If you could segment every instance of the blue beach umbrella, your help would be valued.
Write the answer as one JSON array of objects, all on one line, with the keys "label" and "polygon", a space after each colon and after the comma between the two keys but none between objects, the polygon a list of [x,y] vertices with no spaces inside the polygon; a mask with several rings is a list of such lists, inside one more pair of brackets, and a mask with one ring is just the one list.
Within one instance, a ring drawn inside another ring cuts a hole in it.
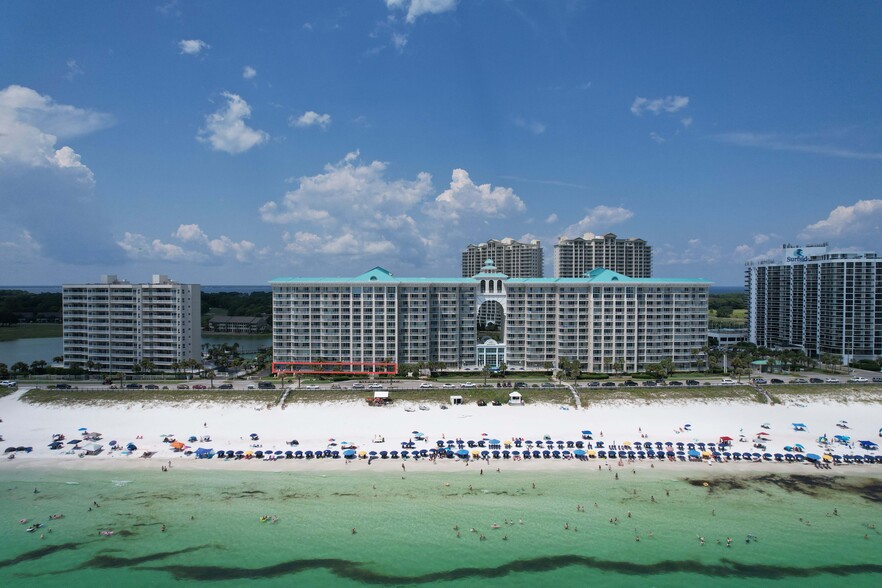
[{"label": "blue beach umbrella", "polygon": [[469,451],[465,449],[461,449],[457,451],[456,450],[456,455],[461,458],[468,458],[469,454]]},{"label": "blue beach umbrella", "polygon": [[810,453],[805,456],[807,460],[812,461],[820,461],[822,457],[818,455],[813,453]]}]

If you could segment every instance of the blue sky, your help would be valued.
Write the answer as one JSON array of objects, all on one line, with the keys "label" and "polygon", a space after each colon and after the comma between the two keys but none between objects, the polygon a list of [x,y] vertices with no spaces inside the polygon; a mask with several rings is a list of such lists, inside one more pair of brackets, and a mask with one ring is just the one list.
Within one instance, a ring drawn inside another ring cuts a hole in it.
[{"label": "blue sky", "polygon": [[399,275],[458,276],[460,253],[467,244],[505,237],[542,240],[549,274],[558,237],[607,232],[643,238],[653,246],[655,276],[704,277],[724,286],[741,284],[744,261],[775,255],[782,244],[826,241],[838,248],[881,250],[882,200],[882,4],[868,2],[730,3],[455,0],[363,0],[344,2],[3,2],[0,20],[0,285],[95,281],[105,272],[142,282],[155,272],[202,284],[260,284],[279,276],[352,276],[379,264]]}]

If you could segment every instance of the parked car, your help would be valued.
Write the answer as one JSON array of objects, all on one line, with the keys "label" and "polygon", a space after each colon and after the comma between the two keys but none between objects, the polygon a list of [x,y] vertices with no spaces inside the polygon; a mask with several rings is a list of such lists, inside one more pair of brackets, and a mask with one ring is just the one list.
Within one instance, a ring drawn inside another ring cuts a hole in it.
[{"label": "parked car", "polygon": [[320,386],[315,384],[309,384],[311,385],[306,385],[305,384],[304,389],[309,390],[319,390],[320,388]]},{"label": "parked car", "polygon": [[840,379],[832,377],[828,377],[823,381],[828,384],[833,384],[840,383]]},{"label": "parked car", "polygon": [[17,386],[17,381],[5,380],[1,382],[0,381],[0,386],[7,387],[13,387]]},{"label": "parked car", "polygon": [[882,377],[873,377],[872,380],[873,383],[882,383]]},{"label": "parked car", "polygon": [[699,381],[695,380],[686,380],[686,385],[689,386],[696,386],[700,384]]},{"label": "parked car", "polygon": [[552,383],[548,382],[545,382],[541,384],[542,389],[543,388],[553,388],[556,386]]},{"label": "parked car", "polygon": [[468,381],[462,384],[462,388],[476,388],[476,384]]},{"label": "parked car", "polygon": [[186,384],[178,384],[176,387],[177,389],[182,390],[186,390],[190,389],[190,386]]},{"label": "parked car", "polygon": [[865,383],[869,382],[869,379],[865,377],[859,376],[855,376],[851,378],[850,377],[849,382],[858,383]]},{"label": "parked car", "polygon": [[806,384],[810,382],[804,378],[797,378],[790,380],[791,385],[792,384]]},{"label": "parked car", "polygon": [[233,385],[230,383],[226,383],[218,386],[218,389],[229,390],[233,389]]},{"label": "parked car", "polygon": [[599,387],[601,386],[601,382],[595,381],[590,381],[592,382],[588,382],[587,386],[590,387]]},{"label": "parked car", "polygon": [[456,387],[456,385],[451,383],[446,383],[442,384],[442,386],[443,389],[455,389]]},{"label": "parked car", "polygon": [[766,384],[768,383],[766,379],[764,378],[755,378],[754,381],[757,384]]},{"label": "parked car", "polygon": [[197,384],[192,386],[192,389],[197,390],[203,390],[207,389],[207,386],[201,384]]},{"label": "parked car", "polygon": [[606,381],[601,384],[602,387],[615,387],[616,385],[616,383],[611,381]]},{"label": "parked car", "polygon": [[64,383],[60,383],[55,385],[55,389],[72,389],[72,385]]},{"label": "parked car", "polygon": [[770,380],[771,384],[783,384],[784,382],[784,381],[780,379],[773,378]]},{"label": "parked car", "polygon": [[430,383],[426,382],[422,382],[419,386],[420,389],[429,389],[433,388],[433,385]]},{"label": "parked car", "polygon": [[356,390],[360,390],[365,388],[364,384],[360,383],[357,382],[352,385],[352,389]]},{"label": "parked car", "polygon": [[670,386],[682,386],[683,384],[683,382],[677,381],[669,381],[667,385]]},{"label": "parked car", "polygon": [[657,385],[655,381],[647,380],[642,382],[642,385],[646,387],[654,387]]},{"label": "parked car", "polygon": [[370,389],[379,389],[383,388],[383,385],[379,383],[375,382],[373,383],[372,383],[367,387]]},{"label": "parked car", "polygon": [[720,382],[721,385],[732,385],[736,384],[736,381],[730,378],[722,378]]},{"label": "parked car", "polygon": [[622,386],[633,387],[638,386],[638,383],[632,380],[628,380],[624,382],[623,381]]},{"label": "parked car", "polygon": [[143,385],[136,383],[130,383],[125,386],[126,389],[142,389]]},{"label": "parked car", "polygon": [[820,378],[813,377],[809,379],[809,383],[815,384],[818,383],[823,383],[824,381]]},{"label": "parked car", "polygon": [[527,383],[525,382],[519,381],[514,383],[514,388],[527,388]]},{"label": "parked car", "polygon": [[275,389],[275,385],[271,382],[259,382],[258,384],[258,388],[261,389]]},{"label": "parked car", "polygon": [[145,389],[154,390],[158,390],[159,388],[159,386],[154,384],[149,384],[145,386]]}]

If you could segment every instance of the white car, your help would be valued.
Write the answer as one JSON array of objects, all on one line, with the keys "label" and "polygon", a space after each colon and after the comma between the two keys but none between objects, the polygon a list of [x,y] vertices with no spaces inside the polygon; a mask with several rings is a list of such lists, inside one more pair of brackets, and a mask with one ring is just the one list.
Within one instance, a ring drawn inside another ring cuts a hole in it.
[{"label": "white car", "polygon": [[0,381],[0,386],[9,387],[13,387],[17,386],[17,382],[15,381],[6,380],[1,382]]},{"label": "white car", "polygon": [[314,385],[307,385],[303,387],[307,390],[319,390],[320,388],[320,386],[316,385],[312,384]]},{"label": "white car", "polygon": [[723,378],[720,383],[723,385],[731,385],[736,384],[736,381],[730,378]]},{"label": "white car", "polygon": [[369,385],[368,388],[373,389],[379,389],[383,388],[382,384],[378,383],[373,383]]},{"label": "white car", "polygon": [[829,377],[825,379],[825,383],[829,384],[833,384],[840,383],[840,380],[837,378]]},{"label": "white car", "polygon": [[462,383],[462,388],[476,388],[476,384],[468,381],[463,384]]},{"label": "white car", "polygon": [[455,389],[457,386],[455,384],[449,383],[444,383],[442,386],[442,388],[447,389]]},{"label": "white car", "polygon": [[869,382],[869,378],[858,376],[857,376],[850,378],[849,382],[860,383],[865,383]]},{"label": "white car", "polygon": [[420,390],[421,389],[429,389],[433,388],[433,385],[432,384],[427,382],[424,382],[419,385]]}]

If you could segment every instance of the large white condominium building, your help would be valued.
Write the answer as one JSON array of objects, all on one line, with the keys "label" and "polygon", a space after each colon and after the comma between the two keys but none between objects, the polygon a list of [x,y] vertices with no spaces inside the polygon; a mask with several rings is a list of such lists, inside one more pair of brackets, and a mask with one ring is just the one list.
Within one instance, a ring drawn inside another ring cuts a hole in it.
[{"label": "large white condominium building", "polygon": [[102,371],[131,372],[136,364],[148,359],[158,369],[171,369],[172,365],[188,359],[200,359],[201,347],[201,294],[199,285],[177,283],[162,275],[154,275],[150,284],[132,284],[118,279],[113,275],[106,275],[99,284],[68,284],[63,286],[63,350],[65,366],[91,367]]},{"label": "large white condominium building", "polygon": [[[601,268],[579,278],[511,278],[488,263],[476,275],[466,278],[397,278],[380,267],[353,278],[282,278],[273,280],[273,340],[274,370],[283,372],[338,371],[349,373],[383,372],[380,363],[440,363],[451,369],[481,369],[481,358],[492,357],[494,366],[504,362],[509,370],[530,370],[556,366],[560,359],[579,359],[584,372],[638,371],[667,358],[680,370],[693,369],[701,362],[697,351],[707,343],[708,282],[700,279],[636,279]],[[492,337],[484,335],[479,341],[477,319],[485,306],[493,306],[499,318]]]},{"label": "large white condominium building", "polygon": [[501,240],[490,240],[484,243],[477,244],[470,244],[462,254],[462,277],[472,277],[480,271],[488,259],[493,261],[499,271],[511,277],[523,278],[532,277],[543,277],[543,250],[538,240],[534,240],[528,243],[522,243],[510,238],[505,238]]},{"label": "large white condominium building", "polygon": [[615,234],[596,235],[586,232],[583,236],[571,239],[561,238],[554,248],[554,276],[564,278],[577,278],[597,268],[603,268],[635,278],[648,278],[652,276],[652,248],[644,240],[636,238],[619,239]]},{"label": "large white condominium building", "polygon": [[852,359],[874,359],[882,354],[882,260],[873,252],[860,253],[828,251],[827,244],[803,247],[784,245],[780,259],[749,263],[746,268],[746,288],[749,296],[748,317],[748,337],[750,342],[769,348],[796,348],[815,358],[828,353],[840,356],[845,365]]}]

